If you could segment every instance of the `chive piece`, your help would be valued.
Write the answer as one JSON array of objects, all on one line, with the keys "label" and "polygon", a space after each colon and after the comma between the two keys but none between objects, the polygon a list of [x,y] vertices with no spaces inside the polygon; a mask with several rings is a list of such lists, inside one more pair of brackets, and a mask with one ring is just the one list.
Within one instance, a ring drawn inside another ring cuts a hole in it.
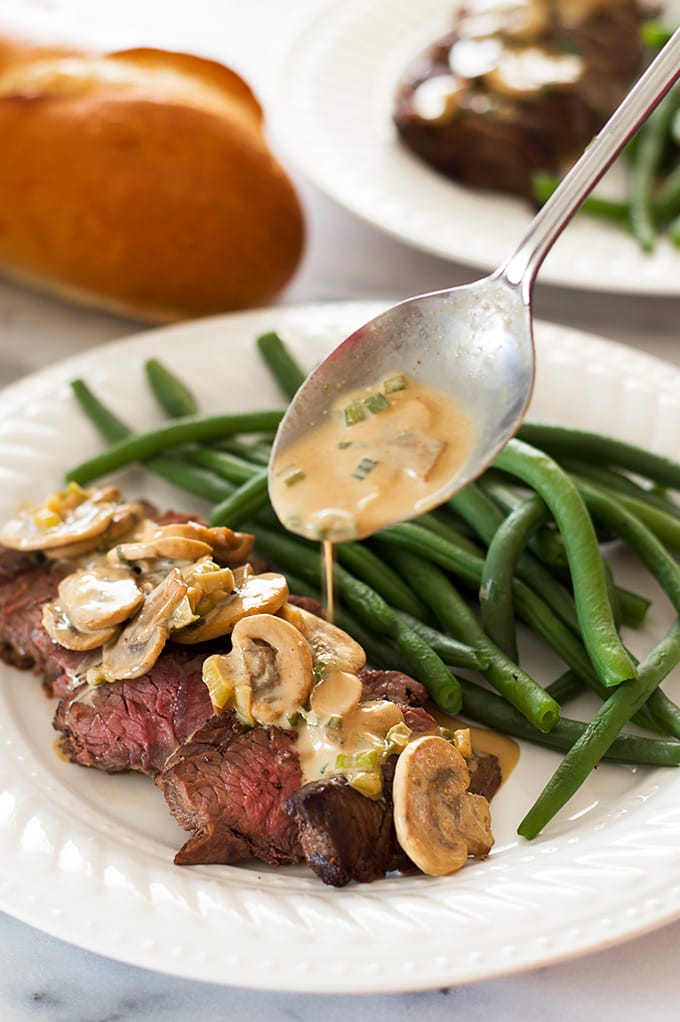
[{"label": "chive piece", "polygon": [[353,478],[362,481],[371,473],[378,464],[378,460],[367,457],[363,457],[355,469],[351,474]]},{"label": "chive piece", "polygon": [[336,759],[336,770],[351,769],[375,769],[378,765],[378,749],[360,751],[353,754],[339,754]]},{"label": "chive piece", "polygon": [[345,407],[343,413],[346,426],[351,426],[365,419],[365,411],[363,406],[359,401],[354,401]]},{"label": "chive piece", "polygon": [[396,374],[396,375],[386,378],[384,382],[383,387],[385,394],[393,393],[405,389],[407,385],[406,377],[402,374]]},{"label": "chive piece", "polygon": [[352,446],[352,441],[340,441],[337,445],[339,449],[346,449],[351,446]]},{"label": "chive piece", "polygon": [[365,406],[371,414],[378,414],[384,411],[390,407],[390,404],[386,397],[380,392],[377,392],[368,396],[364,401]]},{"label": "chive piece", "polygon": [[302,481],[306,478],[304,471],[300,468],[296,466],[292,466],[285,470],[281,475],[282,480],[286,486],[291,486]]},{"label": "chive piece", "polygon": [[343,725],[343,716],[336,714],[330,716],[326,723],[326,727],[332,730],[340,730]]}]

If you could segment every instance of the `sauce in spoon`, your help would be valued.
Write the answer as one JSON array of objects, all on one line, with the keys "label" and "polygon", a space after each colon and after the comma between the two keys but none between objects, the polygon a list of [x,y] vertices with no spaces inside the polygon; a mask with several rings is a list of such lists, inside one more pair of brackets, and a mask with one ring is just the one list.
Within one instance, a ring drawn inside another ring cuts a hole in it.
[{"label": "sauce in spoon", "polygon": [[287,528],[308,538],[332,543],[364,538],[384,526],[386,501],[391,521],[410,519],[443,501],[447,482],[467,457],[473,440],[470,416],[449,395],[397,372],[369,386],[343,393],[329,408],[321,424],[299,437],[275,457],[270,476],[270,494],[276,513]]}]

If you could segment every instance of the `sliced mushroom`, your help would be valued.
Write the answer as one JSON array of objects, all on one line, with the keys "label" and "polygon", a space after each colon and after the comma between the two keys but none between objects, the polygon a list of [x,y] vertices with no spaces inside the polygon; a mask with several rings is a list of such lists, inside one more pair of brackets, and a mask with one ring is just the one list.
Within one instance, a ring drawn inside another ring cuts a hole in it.
[{"label": "sliced mushroom", "polygon": [[226,527],[212,527],[208,530],[212,535],[210,541],[213,548],[215,559],[221,564],[233,567],[242,564],[251,552],[256,538],[253,534],[234,531]]},{"label": "sliced mushroom", "polygon": [[140,677],[152,667],[166,643],[177,612],[186,599],[188,587],[179,570],[174,568],[160,584],[156,586],[146,598],[141,608],[115,639],[104,646],[102,668],[104,676],[108,681]]},{"label": "sliced mushroom", "polygon": [[48,603],[43,606],[42,617],[43,626],[48,635],[56,642],[63,647],[70,650],[83,651],[94,649],[103,645],[114,637],[117,631],[116,627],[106,628],[90,632],[78,630],[69,619],[61,606],[57,603]]},{"label": "sliced mushroom", "polygon": [[119,492],[110,488],[89,493],[77,488],[51,495],[42,506],[24,509],[13,519],[6,523],[0,533],[0,543],[11,548],[26,551],[49,550],[72,542],[85,540],[102,534],[108,527],[118,506],[117,499]]},{"label": "sliced mushroom", "polygon": [[59,585],[59,603],[75,628],[86,631],[115,627],[133,615],[144,601],[144,595],[139,589],[131,572],[121,568],[113,568],[104,562],[89,568],[78,569],[65,577]]},{"label": "sliced mushroom", "polygon": [[128,563],[161,560],[184,561],[191,562],[211,554],[213,550],[209,544],[192,538],[170,535],[158,535],[146,541],[134,542],[121,544],[110,550],[107,556],[110,563]]},{"label": "sliced mushroom", "polygon": [[410,742],[398,757],[393,783],[394,820],[398,843],[417,866],[425,873],[436,876],[446,875],[462,868],[469,855],[484,857],[493,845],[488,801],[482,796],[468,793],[470,775],[463,756],[443,737],[427,735]]},{"label": "sliced mushroom", "polygon": [[184,645],[205,641],[229,634],[241,619],[258,614],[274,614],[288,599],[288,588],[285,578],[277,573],[263,573],[256,575],[245,574],[242,581],[227,598],[218,602],[195,622],[173,634],[173,640]]},{"label": "sliced mushroom", "polygon": [[[204,678],[213,696],[221,688],[216,709],[221,710],[233,692],[232,698],[241,714],[253,722],[264,724],[285,722],[289,716],[307,701],[313,680],[313,668],[310,648],[297,629],[279,617],[269,614],[260,614],[239,620],[232,633],[232,649],[229,654],[208,658],[204,667]],[[219,678],[220,686],[214,683]],[[218,660],[219,664],[209,662]]]},{"label": "sliced mushroom", "polygon": [[311,646],[316,664],[327,664],[352,674],[358,674],[366,663],[366,656],[362,647],[346,632],[322,618],[300,607],[287,605],[279,612],[287,620],[300,630]]},{"label": "sliced mushroom", "polygon": [[209,545],[214,556],[218,563],[231,566],[241,563],[251,551],[255,537],[251,534],[235,532],[226,526],[210,527],[194,521],[182,522],[159,527],[159,531],[166,535],[171,535],[199,541]]},{"label": "sliced mushroom", "polygon": [[53,560],[63,559],[68,560],[80,557],[98,548],[106,549],[118,539],[131,532],[138,525],[143,513],[141,507],[136,504],[121,504],[115,506],[110,522],[102,533],[96,534],[61,545],[52,547],[44,552]]}]

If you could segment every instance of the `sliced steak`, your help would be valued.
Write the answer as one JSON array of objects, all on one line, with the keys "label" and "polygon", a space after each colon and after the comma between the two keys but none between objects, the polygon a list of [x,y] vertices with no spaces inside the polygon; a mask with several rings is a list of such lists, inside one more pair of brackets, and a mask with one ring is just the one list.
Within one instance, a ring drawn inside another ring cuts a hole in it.
[{"label": "sliced steak", "polygon": [[473,754],[465,757],[470,774],[470,781],[468,789],[471,793],[482,795],[490,802],[502,784],[502,777],[499,759],[491,753],[482,752]]},{"label": "sliced steak", "polygon": [[59,583],[66,573],[66,569],[58,564],[47,562],[41,564],[19,555],[15,558],[2,558],[5,569],[11,560],[17,570],[0,572],[0,657],[4,662],[24,670],[33,669],[36,674],[43,674],[48,680],[55,675],[56,669],[42,644],[46,636],[42,627],[42,609],[44,604],[55,599]]},{"label": "sliced steak", "polygon": [[82,685],[60,701],[54,719],[54,728],[62,734],[58,744],[63,754],[75,763],[113,773],[132,770],[155,776],[176,749],[212,716],[213,710],[208,691],[202,680],[202,656],[173,648],[163,652],[150,672],[137,679],[102,684],[96,687]]},{"label": "sliced steak", "polygon": [[392,788],[395,760],[391,758],[383,768],[383,795],[378,798],[368,798],[349,785],[344,777],[337,776],[307,783],[288,799],[284,808],[296,821],[306,862],[326,885],[342,887],[353,881],[371,882],[395,870],[406,872],[416,869],[398,844],[393,821]]},{"label": "sliced steak", "polygon": [[183,828],[193,834],[174,858],[177,864],[221,863],[226,864],[252,858],[274,865],[299,862],[303,859],[296,821],[284,811],[284,802],[302,785],[302,773],[295,745],[296,733],[268,725],[243,731],[229,711],[210,721],[169,761],[156,782],[163,792],[170,810]]},{"label": "sliced steak", "polygon": [[364,668],[359,675],[363,687],[362,700],[386,700],[400,704],[416,706],[424,706],[428,698],[427,690],[420,682],[406,674],[395,670],[385,670]]}]

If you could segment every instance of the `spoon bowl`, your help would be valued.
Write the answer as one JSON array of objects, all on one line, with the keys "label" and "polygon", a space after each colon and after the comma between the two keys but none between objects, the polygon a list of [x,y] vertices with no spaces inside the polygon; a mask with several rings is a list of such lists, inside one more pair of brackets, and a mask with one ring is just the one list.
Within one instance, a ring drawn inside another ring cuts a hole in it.
[{"label": "spoon bowl", "polygon": [[[413,506],[413,517],[441,504],[486,469],[518,429],[529,405],[536,373],[532,318],[532,288],[543,260],[576,211],[635,132],[680,76],[680,28],[670,39],[533,220],[523,239],[505,263],[493,274],[469,284],[416,296],[397,304],[365,324],[339,345],[301,385],[277,432],[270,464],[270,497],[275,511],[279,514],[280,492],[273,475],[289,447],[321,426],[328,417],[330,406],[343,396],[382,379],[395,370],[443,393],[466,414],[471,424],[471,444],[450,477],[427,489]],[[397,521],[388,488],[380,499],[380,529]],[[305,521],[285,521],[289,528],[313,540],[320,537]],[[319,458],[318,472],[326,470],[328,459]]]}]

